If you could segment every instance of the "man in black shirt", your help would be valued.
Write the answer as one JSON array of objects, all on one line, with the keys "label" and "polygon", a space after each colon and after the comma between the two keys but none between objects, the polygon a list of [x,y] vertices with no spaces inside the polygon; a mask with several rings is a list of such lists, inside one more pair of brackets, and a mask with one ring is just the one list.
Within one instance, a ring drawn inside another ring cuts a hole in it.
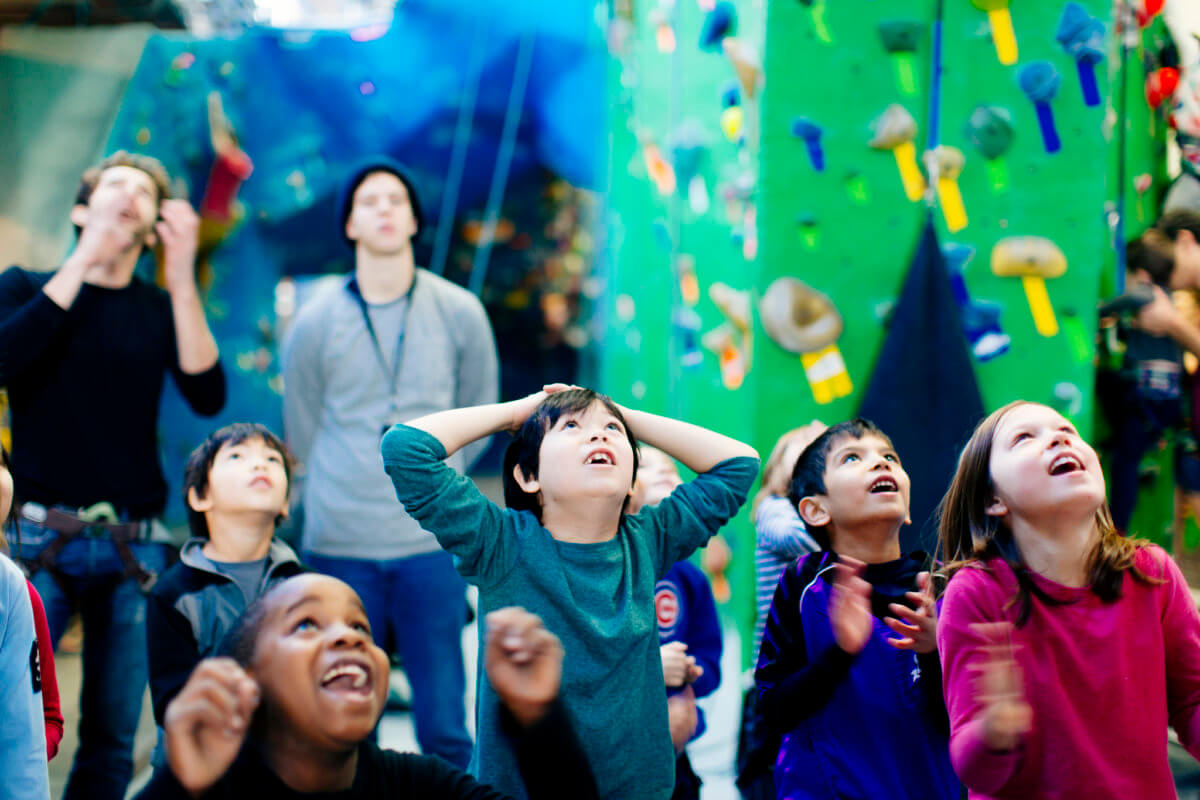
[{"label": "man in black shirt", "polygon": [[[165,374],[169,372],[193,410],[208,417],[224,406],[225,380],[193,275],[198,219],[186,201],[169,199],[169,176],[155,159],[119,152],[85,173],[70,217],[80,234],[75,248],[55,273],[34,273],[14,266],[0,274],[0,383],[8,388],[12,416],[13,470],[17,493],[24,501],[18,520],[17,550],[44,601],[53,642],[57,643],[75,609],[83,614],[84,644],[80,742],[65,797],[122,798],[132,773],[132,747],[147,679],[143,591],[167,562],[166,530],[157,519],[166,504],[166,488],[156,446],[158,407]],[[143,249],[161,244],[166,292],[133,275]]]}]

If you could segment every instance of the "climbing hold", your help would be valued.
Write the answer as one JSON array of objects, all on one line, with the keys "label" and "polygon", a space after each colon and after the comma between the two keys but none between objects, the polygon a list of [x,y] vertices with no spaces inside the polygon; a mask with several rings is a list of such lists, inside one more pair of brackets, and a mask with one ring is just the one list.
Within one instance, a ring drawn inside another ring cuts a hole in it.
[{"label": "climbing hold", "polygon": [[1054,153],[1061,149],[1061,141],[1057,133],[1050,103],[1056,94],[1061,84],[1061,77],[1053,65],[1048,61],[1035,61],[1021,68],[1018,75],[1019,86],[1035,107],[1046,153]]}]

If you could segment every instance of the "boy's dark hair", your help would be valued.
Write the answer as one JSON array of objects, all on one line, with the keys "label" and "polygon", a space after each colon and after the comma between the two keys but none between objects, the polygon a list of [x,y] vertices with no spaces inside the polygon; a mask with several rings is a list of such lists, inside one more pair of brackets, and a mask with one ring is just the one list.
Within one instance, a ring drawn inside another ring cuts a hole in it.
[{"label": "boy's dark hair", "polygon": [[[827,490],[824,480],[828,455],[839,438],[847,437],[861,439],[869,435],[879,436],[891,446],[891,439],[875,423],[863,418],[857,418],[834,425],[826,429],[800,454],[794,467],[789,487],[789,500],[798,511],[800,501],[806,497],[826,494]],[[809,533],[825,551],[832,548],[827,526],[810,526],[806,524]]]},{"label": "boy's dark hair", "polygon": [[[193,537],[208,538],[209,532],[204,512],[193,510],[188,500],[189,491],[194,488],[202,497],[208,489],[209,474],[218,452],[225,446],[233,446],[250,439],[259,438],[282,456],[289,490],[294,462],[292,454],[283,441],[265,426],[258,423],[234,423],[223,427],[210,434],[204,442],[192,451],[185,465],[182,492],[184,504],[187,509],[189,528]],[[276,525],[282,522],[282,518],[276,518]]]},{"label": "boy's dark hair", "polygon": [[81,177],[75,200],[75,205],[86,205],[103,172],[114,167],[123,166],[135,168],[145,173],[152,179],[158,194],[156,205],[171,197],[170,180],[169,174],[163,164],[157,159],[145,155],[119,150],[106,157],[102,161],[86,170]]},{"label": "boy's dark hair", "polygon": [[1126,246],[1126,269],[1130,272],[1144,271],[1153,283],[1167,289],[1175,269],[1174,253],[1170,241],[1165,240],[1166,234],[1151,228],[1141,236],[1128,242]]},{"label": "boy's dark hair", "polygon": [[1175,210],[1165,213],[1153,226],[1173,242],[1176,240],[1180,231],[1187,230],[1197,242],[1200,242],[1200,214],[1189,210]]},{"label": "boy's dark hair", "polygon": [[[549,395],[527,419],[509,444],[505,452],[503,464],[504,496],[506,505],[509,509],[531,511],[540,522],[542,511],[541,502],[537,495],[524,491],[513,476],[514,467],[519,466],[526,477],[536,477],[539,473],[541,444],[546,434],[564,414],[576,414],[584,412],[598,401],[620,421],[631,446],[633,457],[632,481],[636,481],[639,458],[638,444],[619,408],[609,397],[589,389],[569,389]],[[622,511],[626,509],[630,499],[627,495]]]}]

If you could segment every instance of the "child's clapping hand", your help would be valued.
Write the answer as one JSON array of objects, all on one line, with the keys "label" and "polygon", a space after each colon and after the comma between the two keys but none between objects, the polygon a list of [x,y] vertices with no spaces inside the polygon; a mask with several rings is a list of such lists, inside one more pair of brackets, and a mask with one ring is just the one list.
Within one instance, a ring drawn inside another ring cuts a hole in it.
[{"label": "child's clapping hand", "polygon": [[665,686],[674,688],[692,683],[703,674],[703,668],[697,664],[695,658],[687,654],[687,644],[680,641],[674,641],[660,646]]},{"label": "child's clapping hand", "polygon": [[889,644],[899,649],[913,650],[922,654],[933,653],[936,649],[937,611],[932,589],[930,572],[920,572],[917,577],[918,591],[908,592],[907,597],[916,604],[915,610],[899,603],[890,603],[889,608],[899,619],[892,617],[885,618],[884,622],[894,631],[903,637],[899,639],[887,639]]},{"label": "child's clapping hand", "polygon": [[228,658],[209,658],[199,663],[180,692],[167,706],[164,721],[166,752],[170,768],[181,785],[193,795],[198,796],[215,784],[234,761],[245,739],[253,714],[259,703],[260,693],[258,685],[236,662]]},{"label": "child's clapping hand", "polygon": [[854,558],[842,557],[836,566],[834,582],[829,608],[831,622],[837,644],[844,651],[853,655],[862,651],[873,632],[873,620],[871,612],[872,587],[861,575],[866,564]]},{"label": "child's clapping hand", "polygon": [[1032,727],[1032,709],[1024,695],[1021,672],[1015,657],[1015,649],[1011,639],[1012,623],[1000,622],[996,623],[975,623],[970,628],[987,642],[982,648],[985,656],[981,663],[972,665],[979,673],[976,679],[977,698],[982,707],[981,713],[984,729],[984,739],[991,750],[1006,751],[1015,749]]},{"label": "child's clapping hand", "polygon": [[485,667],[489,681],[501,701],[522,725],[531,725],[543,716],[559,693],[562,677],[563,648],[558,638],[544,627],[539,617],[518,607],[508,607],[489,613],[486,618],[487,633]]}]

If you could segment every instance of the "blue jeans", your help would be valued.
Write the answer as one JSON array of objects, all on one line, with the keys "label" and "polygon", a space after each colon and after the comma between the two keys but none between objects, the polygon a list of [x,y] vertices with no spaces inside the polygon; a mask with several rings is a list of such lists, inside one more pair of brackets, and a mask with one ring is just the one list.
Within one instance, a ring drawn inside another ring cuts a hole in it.
[{"label": "blue jeans", "polygon": [[466,619],[465,583],[455,569],[450,554],[440,551],[401,559],[379,561],[329,557],[306,552],[303,559],[311,568],[343,580],[357,591],[363,601],[375,642],[386,651],[399,653],[413,691],[413,710],[417,739],[424,753],[437,755],[466,770],[473,746],[466,730],[464,702],[465,678],[461,638]]},{"label": "blue jeans", "polygon": [[[133,769],[133,747],[147,681],[147,651],[145,633],[145,597],[136,580],[124,576],[125,566],[110,538],[80,534],[64,547],[55,560],[61,581],[45,569],[38,569],[30,579],[42,597],[53,643],[56,647],[74,611],[81,612],[84,636],[83,673],[78,730],[80,741],[64,796],[65,800],[84,798],[123,800]],[[33,570],[34,561],[57,534],[25,519],[18,519],[19,536],[16,553]],[[129,549],[148,570],[159,573],[167,566],[169,546],[154,542],[132,542]]]}]

